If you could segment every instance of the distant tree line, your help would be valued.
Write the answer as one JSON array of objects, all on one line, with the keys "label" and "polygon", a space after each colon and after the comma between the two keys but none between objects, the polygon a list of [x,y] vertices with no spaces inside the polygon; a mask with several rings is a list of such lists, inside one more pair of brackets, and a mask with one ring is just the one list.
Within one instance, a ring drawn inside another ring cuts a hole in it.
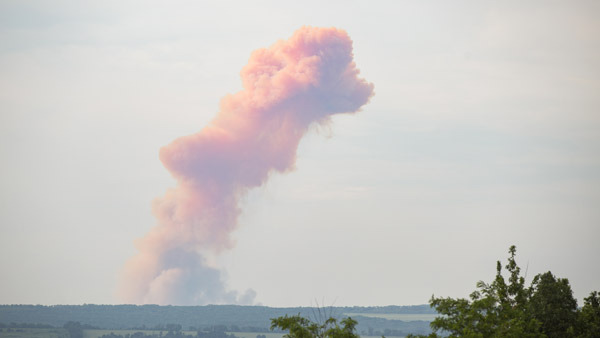
[{"label": "distant tree line", "polygon": [[78,322],[70,321],[63,325],[64,330],[65,329],[69,332],[70,338],[83,338],[83,330],[96,329],[99,327],[95,327],[88,324],[82,324]]},{"label": "distant tree line", "polygon": [[[260,306],[215,305],[199,306],[122,305],[102,305],[87,304],[83,305],[56,305],[52,306],[32,305],[0,305],[0,319],[5,322],[22,322],[36,320],[34,321],[59,327],[68,321],[84,323],[105,329],[150,329],[158,324],[175,323],[181,324],[185,328],[193,327],[204,328],[216,325],[226,325],[229,332],[269,332],[270,319],[288,314],[300,314],[309,317],[316,309],[312,307],[300,307],[276,308]],[[344,313],[436,313],[427,304],[417,306],[353,307],[328,307],[333,315],[340,316]],[[360,319],[357,329],[361,330],[370,327],[383,332],[384,329],[401,329],[404,321],[365,317]]]}]

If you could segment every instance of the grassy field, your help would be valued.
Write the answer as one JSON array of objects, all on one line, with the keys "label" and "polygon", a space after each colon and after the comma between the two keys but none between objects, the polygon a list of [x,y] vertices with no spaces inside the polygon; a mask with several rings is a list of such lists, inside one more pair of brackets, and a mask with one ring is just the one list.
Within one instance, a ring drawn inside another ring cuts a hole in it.
[{"label": "grassy field", "polygon": [[[158,334],[161,332],[158,330],[84,330],[83,338],[97,338],[103,335],[113,333],[120,335],[132,334],[136,332],[143,332],[147,334]],[[264,335],[268,338],[282,338],[285,333],[272,333],[250,332],[227,332],[233,334],[240,338],[256,338],[257,335]],[[183,333],[188,334],[194,335],[197,333],[194,331],[182,331]],[[361,336],[361,338],[381,338],[381,336]],[[20,338],[23,338],[27,336],[17,336]],[[164,335],[168,331],[163,331]],[[396,338],[402,338],[400,337],[393,337]]]},{"label": "grassy field", "polygon": [[437,317],[437,314],[408,314],[386,313],[381,314],[371,313],[344,313],[344,315],[351,317],[361,316],[375,318],[381,318],[390,320],[413,321],[431,321]]},{"label": "grassy field", "polygon": [[256,338],[258,334],[259,335],[264,335],[268,338],[280,338],[285,334],[281,333],[274,333],[270,332],[268,333],[248,332],[228,332],[240,338]]},{"label": "grassy field", "polygon": [[[133,334],[137,332],[142,332],[147,335],[156,334],[160,334],[161,330],[83,330],[83,338],[98,338],[104,335],[109,335],[107,334],[113,333],[117,335],[121,335],[125,336],[127,334]],[[189,331],[183,330],[182,333],[189,335],[196,335],[196,331]],[[162,330],[164,336],[168,331],[166,330]]]},{"label": "grassy field", "polygon": [[[136,332],[142,332],[146,334],[160,334],[161,330],[83,330],[83,338],[98,338],[104,335],[110,334],[111,332],[117,335],[121,335],[132,334]],[[264,335],[268,338],[280,338],[284,335],[281,333],[268,333],[246,332],[226,332],[231,333],[240,338],[256,338],[257,335]],[[197,331],[189,331],[183,330],[182,333],[195,336]],[[169,331],[163,330],[163,336]]]},{"label": "grassy field", "polygon": [[3,328],[0,332],[0,338],[70,338],[67,330],[61,328],[45,329],[32,328],[10,329],[12,332],[8,332],[9,329]]},{"label": "grassy field", "polygon": [[[68,332],[64,329],[39,329],[35,328],[13,329],[9,333],[5,327],[0,333],[0,338],[69,338]],[[146,334],[159,334],[161,330],[83,330],[83,338],[96,338],[113,333],[117,335],[121,335],[132,334],[136,332],[142,332]],[[283,333],[270,333],[248,332],[228,332],[234,334],[240,338],[256,338],[257,335],[264,335],[268,338],[282,338]],[[182,331],[184,334],[195,335],[196,331]],[[363,338],[380,338],[379,336],[375,337],[365,336],[360,336]],[[167,331],[163,330],[163,334],[167,334]]]}]

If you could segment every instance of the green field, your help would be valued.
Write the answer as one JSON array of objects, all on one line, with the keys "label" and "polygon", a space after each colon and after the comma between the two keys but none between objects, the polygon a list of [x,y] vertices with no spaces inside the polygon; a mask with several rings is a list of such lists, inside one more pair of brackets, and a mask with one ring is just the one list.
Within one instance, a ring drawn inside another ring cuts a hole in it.
[{"label": "green field", "polygon": [[[136,332],[142,332],[146,334],[159,334],[161,330],[84,330],[83,338],[98,338],[104,335],[112,333],[125,336],[127,333],[132,334]],[[251,332],[226,332],[229,334],[233,334],[240,338],[256,338],[257,335],[264,335],[268,338],[282,338],[285,333],[273,333]],[[181,331],[186,334],[195,335],[196,331]],[[382,338],[379,336],[361,336],[361,338]],[[15,337],[22,338],[27,336],[13,336]],[[167,332],[163,330],[163,335]],[[402,338],[400,337],[393,337],[396,338]],[[40,338],[43,336],[37,336]]]},{"label": "green field", "polygon": [[268,338],[280,338],[285,334],[281,333],[275,333],[269,332],[269,333],[249,332],[228,332],[229,334],[233,334],[238,337],[241,338],[256,338],[258,334],[259,335],[264,335]]},{"label": "green field", "polygon": [[[160,334],[161,330],[83,330],[83,338],[96,338],[113,333],[117,335],[121,335],[132,334],[138,332],[142,332],[146,334]],[[233,334],[240,338],[256,338],[257,335],[264,335],[268,338],[281,338],[283,335],[283,333],[269,333],[247,332],[226,332],[229,334]],[[182,333],[195,336],[197,331],[189,331],[183,330]],[[163,334],[165,334],[169,331],[163,330]],[[15,336],[18,337],[26,337],[24,336]]]},{"label": "green field", "polygon": [[437,317],[437,314],[408,314],[388,313],[384,313],[380,314],[376,313],[344,313],[344,315],[351,317],[355,317],[360,316],[374,318],[381,318],[390,320],[413,321],[431,321]]},{"label": "green field", "polygon": [[[83,338],[98,338],[104,335],[109,335],[107,334],[113,333],[117,335],[121,335],[125,336],[127,334],[133,334],[137,332],[141,332],[148,335],[155,334],[160,334],[161,331],[164,335],[169,331],[165,330],[109,330],[91,329],[89,330],[83,330]],[[189,331],[183,330],[182,333],[189,335],[196,335],[196,331]]]},{"label": "green field", "polygon": [[[40,329],[34,328],[12,329],[9,333],[5,327],[0,333],[0,338],[69,338],[68,332],[64,329],[57,328],[53,329]],[[83,330],[83,338],[96,338],[113,333],[117,335],[121,335],[132,334],[138,332],[142,332],[146,334],[160,334],[161,330]],[[228,332],[233,334],[240,338],[256,338],[257,335],[264,335],[268,338],[282,338],[284,334],[282,333],[241,332]],[[196,331],[181,331],[184,333],[190,335],[195,335]],[[360,336],[363,338],[380,338],[379,336],[375,337],[365,336]],[[166,334],[167,330],[162,330],[163,334]],[[401,337],[393,337],[397,338]]]},{"label": "green field", "polygon": [[12,328],[10,333],[7,328],[3,328],[0,332],[0,338],[70,338],[67,330],[60,328],[41,329],[39,328]]}]

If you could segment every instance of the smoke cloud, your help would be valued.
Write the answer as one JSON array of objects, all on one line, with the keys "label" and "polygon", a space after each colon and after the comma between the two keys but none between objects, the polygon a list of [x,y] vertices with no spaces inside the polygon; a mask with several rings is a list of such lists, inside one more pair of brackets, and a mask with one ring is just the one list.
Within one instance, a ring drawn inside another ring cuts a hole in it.
[{"label": "smoke cloud", "polygon": [[373,95],[373,85],[358,77],[359,71],[353,61],[352,42],[345,31],[333,28],[302,27],[288,40],[282,40],[266,49],[258,49],[252,53],[248,63],[241,71],[243,90],[223,98],[220,103],[220,110],[214,119],[198,133],[180,138],[160,149],[160,160],[177,181],[177,185],[153,202],[153,212],[158,224],[145,236],[135,243],[139,253],[126,263],[119,292],[123,302],[142,304],[146,303],[186,305],[229,303],[252,304],[255,294],[251,289],[242,294],[227,290],[221,271],[210,262],[211,258],[232,247],[230,235],[236,228],[240,210],[237,202],[249,189],[263,185],[272,172],[287,172],[293,170],[299,141],[311,125],[327,123],[333,114],[357,112]]}]

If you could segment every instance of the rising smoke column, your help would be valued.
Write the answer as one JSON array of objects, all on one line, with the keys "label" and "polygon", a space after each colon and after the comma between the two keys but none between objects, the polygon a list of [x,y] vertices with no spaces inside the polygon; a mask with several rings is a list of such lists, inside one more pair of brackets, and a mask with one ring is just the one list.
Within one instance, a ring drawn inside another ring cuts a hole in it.
[{"label": "rising smoke column", "polygon": [[225,96],[220,103],[220,110],[214,119],[198,133],[178,138],[170,144],[160,149],[160,160],[177,181],[177,186],[167,191],[164,197],[154,200],[153,213],[159,223],[144,237],[135,243],[139,253],[128,261],[124,269],[120,291],[121,300],[131,303],[177,304],[182,305],[217,303],[252,303],[255,293],[250,290],[240,295],[234,291],[227,291],[219,271],[206,260],[233,246],[229,236],[236,227],[240,209],[237,202],[249,189],[263,185],[271,172],[286,172],[293,169],[299,141],[312,124],[327,123],[333,114],[357,112],[373,94],[373,85],[358,77],[359,71],[353,61],[352,42],[345,31],[333,28],[301,27],[289,40],[277,42],[269,48],[254,51],[241,74],[244,89],[235,94]]}]

